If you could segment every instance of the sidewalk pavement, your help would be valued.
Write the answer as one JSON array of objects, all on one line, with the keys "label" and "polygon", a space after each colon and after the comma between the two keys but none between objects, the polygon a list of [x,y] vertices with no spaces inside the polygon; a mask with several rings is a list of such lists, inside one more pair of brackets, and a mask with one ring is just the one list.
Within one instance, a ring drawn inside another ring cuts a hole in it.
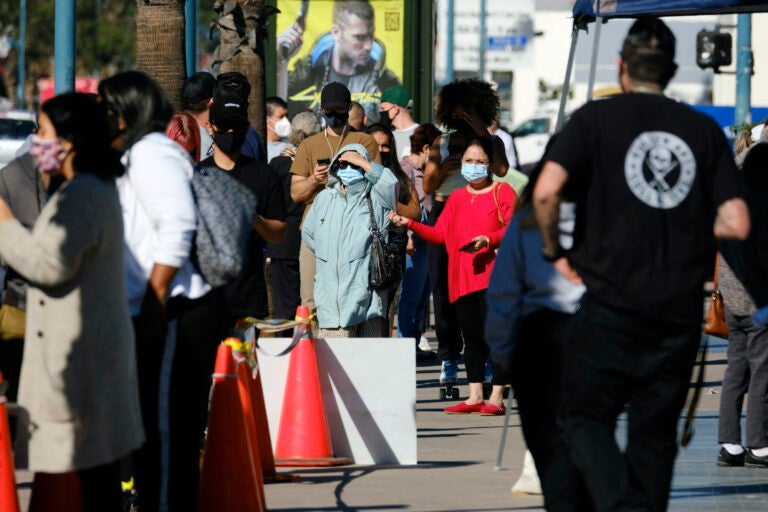
[{"label": "sidewalk pavement", "polygon": [[[298,474],[302,479],[293,483],[268,484],[265,488],[268,510],[298,512],[321,511],[430,511],[434,512],[523,510],[528,511],[543,510],[541,496],[514,496],[509,491],[521,471],[524,449],[518,414],[513,409],[501,469],[495,469],[504,418],[473,415],[448,415],[442,412],[443,407],[456,401],[438,399],[439,362],[431,361],[417,365],[417,388],[418,466],[350,466],[330,468],[280,468],[279,472]],[[676,465],[669,508],[672,512],[745,511],[768,511],[768,468],[721,468],[714,465],[717,454],[717,423],[720,387],[725,366],[725,341],[713,339],[710,343],[705,386],[698,410],[693,441],[687,448],[681,448]],[[27,508],[29,473],[16,472],[21,489],[22,511]],[[626,418],[620,418],[617,433],[619,440],[625,435]],[[467,385],[460,385],[461,397],[466,399]]]}]

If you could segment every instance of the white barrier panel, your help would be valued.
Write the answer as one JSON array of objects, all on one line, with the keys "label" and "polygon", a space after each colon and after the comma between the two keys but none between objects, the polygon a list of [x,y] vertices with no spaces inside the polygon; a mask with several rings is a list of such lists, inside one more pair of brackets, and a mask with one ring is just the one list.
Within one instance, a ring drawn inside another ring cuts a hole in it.
[{"label": "white barrier panel", "polygon": [[[417,464],[416,391],[415,340],[411,338],[346,338],[314,340],[324,404],[334,457],[351,457],[355,464],[365,465],[378,464],[393,464],[408,465]],[[268,420],[273,448],[276,441],[283,401],[285,383],[290,355],[283,357],[271,357],[258,353]],[[289,345],[289,338],[261,338],[258,343],[268,353],[277,353]]]}]

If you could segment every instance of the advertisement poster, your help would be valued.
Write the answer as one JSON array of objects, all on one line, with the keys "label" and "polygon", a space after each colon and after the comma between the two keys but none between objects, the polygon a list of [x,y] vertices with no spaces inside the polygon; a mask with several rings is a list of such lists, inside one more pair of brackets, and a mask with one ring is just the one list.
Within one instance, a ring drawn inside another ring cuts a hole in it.
[{"label": "advertisement poster", "polygon": [[381,92],[389,86],[401,84],[403,74],[404,32],[404,0],[278,0],[277,32],[277,95],[288,100],[290,115],[309,109],[319,112],[320,92],[325,84],[335,81],[343,83],[349,88],[353,99],[362,105],[370,122],[377,122]]}]

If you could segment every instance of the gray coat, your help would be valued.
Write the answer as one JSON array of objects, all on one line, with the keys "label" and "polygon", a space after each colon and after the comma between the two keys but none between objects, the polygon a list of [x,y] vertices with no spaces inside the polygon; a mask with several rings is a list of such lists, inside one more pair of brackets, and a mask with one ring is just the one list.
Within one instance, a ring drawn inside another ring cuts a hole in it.
[{"label": "gray coat", "polygon": [[[32,156],[27,153],[10,162],[7,166],[0,170],[0,196],[8,204],[15,216],[23,226],[31,229],[46,202],[46,190]],[[13,268],[9,268],[2,303],[14,306],[22,310],[26,310],[26,302],[27,280],[18,274]]]},{"label": "gray coat", "polygon": [[144,440],[138,397],[134,336],[126,298],[123,262],[124,248],[121,210],[115,185],[90,174],[81,174],[62,186],[43,209],[31,232],[16,219],[0,225],[0,255],[29,280],[25,344],[18,400],[30,422],[21,432],[22,440],[28,434],[28,450],[18,450],[18,461],[23,465],[28,460],[30,470],[55,473],[88,468],[114,461],[138,447]]}]

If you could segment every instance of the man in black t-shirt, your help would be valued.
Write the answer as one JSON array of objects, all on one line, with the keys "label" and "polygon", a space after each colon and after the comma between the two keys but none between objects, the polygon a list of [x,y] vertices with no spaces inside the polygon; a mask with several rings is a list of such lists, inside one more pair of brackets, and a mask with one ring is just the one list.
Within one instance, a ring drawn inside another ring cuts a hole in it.
[{"label": "man in black t-shirt", "polygon": [[[676,450],[676,424],[685,400],[701,334],[703,284],[714,263],[715,239],[746,239],[750,225],[743,188],[724,135],[713,120],[663,96],[663,90],[676,71],[674,34],[657,18],[643,18],[634,23],[624,43],[619,64],[621,85],[625,93],[610,99],[590,102],[575,113],[553,146],[533,194],[537,216],[544,238],[543,256],[574,282],[583,280],[588,290],[573,320],[565,350],[562,421],[566,443],[597,510],[666,510]],[[574,244],[566,255],[558,243],[558,215],[561,195],[565,186],[577,205]],[[628,438],[626,452],[622,454],[615,440],[615,420],[628,403]]]},{"label": "man in black t-shirt", "polygon": [[257,214],[253,222],[254,230],[249,240],[247,257],[240,275],[232,282],[226,285],[225,292],[232,326],[236,319],[247,316],[262,318],[268,317],[267,289],[264,274],[264,258],[265,242],[278,243],[284,239],[286,226],[286,215],[283,186],[277,174],[269,165],[240,154],[240,149],[249,128],[246,106],[237,95],[222,91],[214,96],[210,111],[210,121],[214,147],[213,155],[199,164],[203,166],[213,166],[227,172],[255,194],[257,198]]}]

